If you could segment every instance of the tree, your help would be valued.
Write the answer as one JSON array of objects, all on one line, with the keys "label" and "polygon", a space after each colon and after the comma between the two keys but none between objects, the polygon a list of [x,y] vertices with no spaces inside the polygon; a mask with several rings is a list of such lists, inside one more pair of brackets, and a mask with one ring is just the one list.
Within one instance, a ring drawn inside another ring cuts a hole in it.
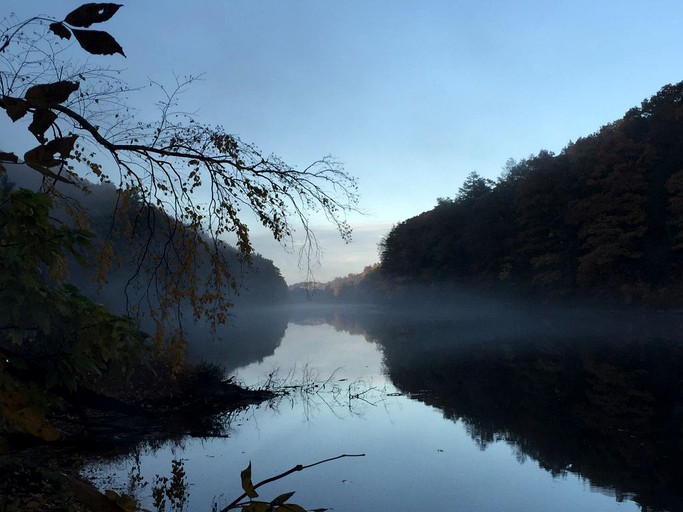
[{"label": "tree", "polygon": [[[44,176],[44,190],[53,195],[56,202],[76,213],[79,205],[69,204],[66,185],[87,189],[83,176],[115,184],[120,198],[111,221],[115,226],[117,214],[133,227],[146,222],[148,237],[138,248],[136,276],[145,276],[149,287],[165,290],[169,301],[160,301],[164,311],[180,298],[191,302],[196,316],[205,315],[213,321],[223,321],[226,291],[237,284],[225,263],[222,250],[224,236],[234,236],[241,257],[248,263],[254,253],[244,212],[249,211],[284,245],[293,237],[297,223],[303,228],[303,256],[315,254],[315,237],[308,225],[310,211],[322,212],[347,240],[352,232],[344,217],[357,204],[357,182],[329,157],[323,158],[300,170],[271,155],[267,155],[222,128],[205,125],[180,110],[179,98],[195,78],[178,81],[171,91],[161,87],[160,118],[153,122],[137,121],[125,103],[134,90],[121,82],[114,70],[99,64],[73,64],[74,44],[62,45],[74,39],[89,54],[100,56],[124,54],[124,50],[109,33],[88,28],[107,21],[115,15],[121,5],[108,3],[84,4],[60,20],[39,16],[20,23],[11,18],[5,22],[0,50],[0,106],[16,124],[31,119],[27,128],[39,144],[23,154],[23,162]],[[0,166],[21,163],[21,158],[1,147]],[[204,260],[210,262],[211,271],[199,281],[195,271]],[[102,253],[111,253],[111,246],[103,245]],[[100,258],[106,266],[113,258]],[[83,227],[79,217],[75,216],[77,227]],[[188,276],[179,282],[177,275]]]},{"label": "tree", "polygon": [[462,202],[468,202],[476,199],[490,192],[494,184],[491,180],[481,177],[477,172],[473,171],[468,174],[461,187],[459,189],[455,200]]},{"label": "tree", "polygon": [[[15,124],[14,135],[27,132],[34,141],[23,154],[15,147],[0,147],[0,432],[5,421],[49,440],[58,435],[43,416],[50,390],[66,387],[71,390],[117,362],[123,365],[146,345],[146,336],[131,317],[113,315],[65,282],[68,259],[86,265],[84,250],[93,243],[88,219],[79,199],[88,191],[88,179],[114,185],[117,194],[110,213],[110,229],[105,241],[97,246],[98,275],[104,280],[121,250],[135,250],[129,285],[136,281],[156,301],[148,307],[155,316],[158,340],[172,312],[182,338],[181,317],[189,305],[194,318],[206,317],[213,327],[226,321],[231,291],[239,286],[229,263],[235,253],[226,249],[225,236],[234,235],[241,262],[250,263],[254,253],[244,215],[248,210],[283,244],[293,237],[297,224],[303,228],[304,254],[313,252],[316,240],[307,223],[312,210],[322,212],[347,240],[351,234],[344,215],[356,208],[356,181],[328,156],[300,170],[228,133],[224,128],[205,125],[180,110],[179,97],[193,81],[192,77],[178,82],[171,91],[161,87],[160,118],[153,122],[137,121],[126,103],[135,90],[119,79],[115,70],[96,62],[124,51],[112,35],[89,27],[107,22],[122,6],[110,3],[83,4],[61,20],[40,16],[21,22],[10,16],[0,26],[0,107]],[[39,193],[11,187],[7,179],[8,169],[22,165],[22,171],[34,170],[43,180]],[[78,65],[83,50],[95,59]]]},{"label": "tree", "polygon": [[644,257],[644,239],[648,230],[647,205],[648,179],[657,157],[651,145],[629,139],[619,127],[601,131],[601,144],[589,176],[583,196],[571,204],[568,219],[577,226],[577,233],[581,244],[576,273],[578,286],[599,295],[619,290],[627,300],[642,297],[649,287],[645,282],[645,276],[649,263]]},{"label": "tree", "polygon": [[557,156],[550,152],[543,150],[521,162],[508,175],[515,187],[515,199],[513,207],[516,236],[512,257],[513,265],[519,275],[523,276],[523,280],[550,293],[561,295],[570,292],[574,287],[573,281],[575,254],[574,234],[571,226],[567,225],[565,218],[573,180],[567,174],[568,164],[566,156],[562,154]]}]

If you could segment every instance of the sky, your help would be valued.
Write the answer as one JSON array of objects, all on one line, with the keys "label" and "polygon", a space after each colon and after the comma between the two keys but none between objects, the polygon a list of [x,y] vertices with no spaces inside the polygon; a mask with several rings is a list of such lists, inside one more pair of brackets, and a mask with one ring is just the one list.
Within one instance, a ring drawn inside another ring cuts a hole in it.
[{"label": "sky", "polygon": [[[348,218],[355,231],[352,243],[344,244],[325,220],[314,215],[312,222],[322,249],[322,260],[311,268],[319,282],[354,273],[379,260],[377,245],[391,226],[434,207],[438,197],[453,197],[470,171],[495,180],[509,158],[519,160],[544,149],[559,153],[569,142],[592,133],[657,92],[663,85],[683,81],[683,1],[492,0],[266,0],[124,1],[124,6],[106,26],[124,48],[127,58],[113,56],[106,62],[124,70],[124,78],[133,85],[151,80],[172,85],[175,76],[203,75],[181,100],[201,122],[224,125],[226,130],[299,168],[330,154],[359,182],[361,213]],[[254,225],[252,235],[257,252],[273,260],[290,284],[306,278],[305,261],[300,268],[295,245],[285,252],[268,234]],[[3,0],[3,12],[15,12],[20,19],[43,12],[60,18],[81,3],[63,0]],[[142,114],[154,115],[153,98],[142,91]]]}]

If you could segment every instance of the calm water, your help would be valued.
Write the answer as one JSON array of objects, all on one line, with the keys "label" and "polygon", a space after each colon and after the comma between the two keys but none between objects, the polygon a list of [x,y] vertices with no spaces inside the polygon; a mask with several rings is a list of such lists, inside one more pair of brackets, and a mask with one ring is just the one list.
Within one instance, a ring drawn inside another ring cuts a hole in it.
[{"label": "calm water", "polygon": [[[232,369],[228,351],[218,352],[210,344],[194,353],[218,357],[238,380],[256,388],[270,381],[290,387],[291,394],[226,418],[227,438],[193,439],[142,450],[137,463],[130,457],[114,463],[92,464],[86,472],[99,476],[102,487],[124,489],[137,469],[148,483],[157,475],[169,475],[172,459],[183,459],[189,487],[189,511],[209,511],[215,501],[221,507],[241,493],[239,473],[251,460],[255,482],[294,467],[341,454],[365,453],[365,457],[338,460],[297,473],[262,488],[261,497],[270,499],[286,491],[297,491],[293,501],[309,508],[332,507],[336,512],[366,510],[579,511],[683,510],[680,461],[683,444],[682,357],[674,324],[629,318],[525,317],[410,319],[379,315],[320,312],[295,314],[269,349],[262,339],[259,361]],[[150,484],[137,490],[138,497],[151,509]],[[245,346],[248,333],[234,332]]]}]

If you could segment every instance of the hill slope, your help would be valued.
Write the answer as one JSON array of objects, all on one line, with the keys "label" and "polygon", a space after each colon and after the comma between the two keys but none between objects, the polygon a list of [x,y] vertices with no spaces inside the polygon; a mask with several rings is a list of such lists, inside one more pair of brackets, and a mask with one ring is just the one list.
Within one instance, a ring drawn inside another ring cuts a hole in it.
[{"label": "hill slope", "polygon": [[639,301],[668,304],[681,301],[683,294],[683,83],[664,87],[654,96],[626,113],[622,119],[601,128],[598,132],[571,143],[559,154],[543,151],[509,167],[496,183],[471,173],[454,199],[440,199],[436,208],[396,225],[383,242],[381,260],[383,280],[403,284],[424,284],[445,283],[486,290],[506,290],[534,296],[572,296],[610,298],[628,302]]}]

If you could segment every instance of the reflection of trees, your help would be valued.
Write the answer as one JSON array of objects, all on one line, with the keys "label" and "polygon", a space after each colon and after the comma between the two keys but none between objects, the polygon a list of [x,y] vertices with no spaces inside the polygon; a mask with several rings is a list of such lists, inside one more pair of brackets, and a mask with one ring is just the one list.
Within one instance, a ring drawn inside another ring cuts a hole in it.
[{"label": "reflection of trees", "polygon": [[218,329],[216,337],[212,337],[203,324],[197,324],[195,330],[189,327],[188,343],[187,348],[189,359],[196,361],[208,361],[219,364],[225,367],[226,371],[231,371],[237,368],[254,362],[261,361],[267,356],[272,355],[282,340],[288,323],[288,315],[282,308],[272,307],[252,310],[243,309],[237,312],[233,322]]},{"label": "reflection of trees", "polygon": [[483,449],[490,443],[503,439],[514,447],[520,459],[531,457],[555,476],[571,472],[587,478],[594,487],[609,489],[620,499],[630,495],[645,511],[680,510],[683,505],[680,483],[683,479],[683,380],[679,369],[683,368],[683,346],[674,333],[681,331],[677,321],[671,318],[639,319],[632,316],[603,318],[596,315],[592,324],[582,315],[553,316],[544,319],[497,317],[484,321],[426,321],[409,323],[384,316],[346,316],[338,314],[331,318],[339,329],[347,323],[354,331],[364,330],[367,337],[383,345],[387,374],[401,391],[442,410],[446,418],[462,421],[470,435]]},{"label": "reflection of trees", "polygon": [[296,306],[289,308],[289,317],[292,322],[299,325],[330,325],[338,331],[343,331],[353,335],[360,335],[368,338],[368,326],[382,317],[377,315],[378,309],[374,307],[365,305],[361,306],[349,305],[328,305],[313,304],[299,307]]},{"label": "reflection of trees", "polygon": [[267,402],[268,407],[276,411],[282,408],[291,409],[300,408],[303,414],[303,419],[307,422],[311,421],[322,412],[329,412],[340,420],[351,417],[363,417],[369,407],[386,406],[386,399],[387,393],[386,386],[379,387],[374,385],[372,380],[337,378],[336,371],[325,378],[321,378],[318,371],[306,365],[299,371],[294,371],[283,378],[278,375],[271,374],[265,389],[272,389],[275,393],[275,397]]}]

